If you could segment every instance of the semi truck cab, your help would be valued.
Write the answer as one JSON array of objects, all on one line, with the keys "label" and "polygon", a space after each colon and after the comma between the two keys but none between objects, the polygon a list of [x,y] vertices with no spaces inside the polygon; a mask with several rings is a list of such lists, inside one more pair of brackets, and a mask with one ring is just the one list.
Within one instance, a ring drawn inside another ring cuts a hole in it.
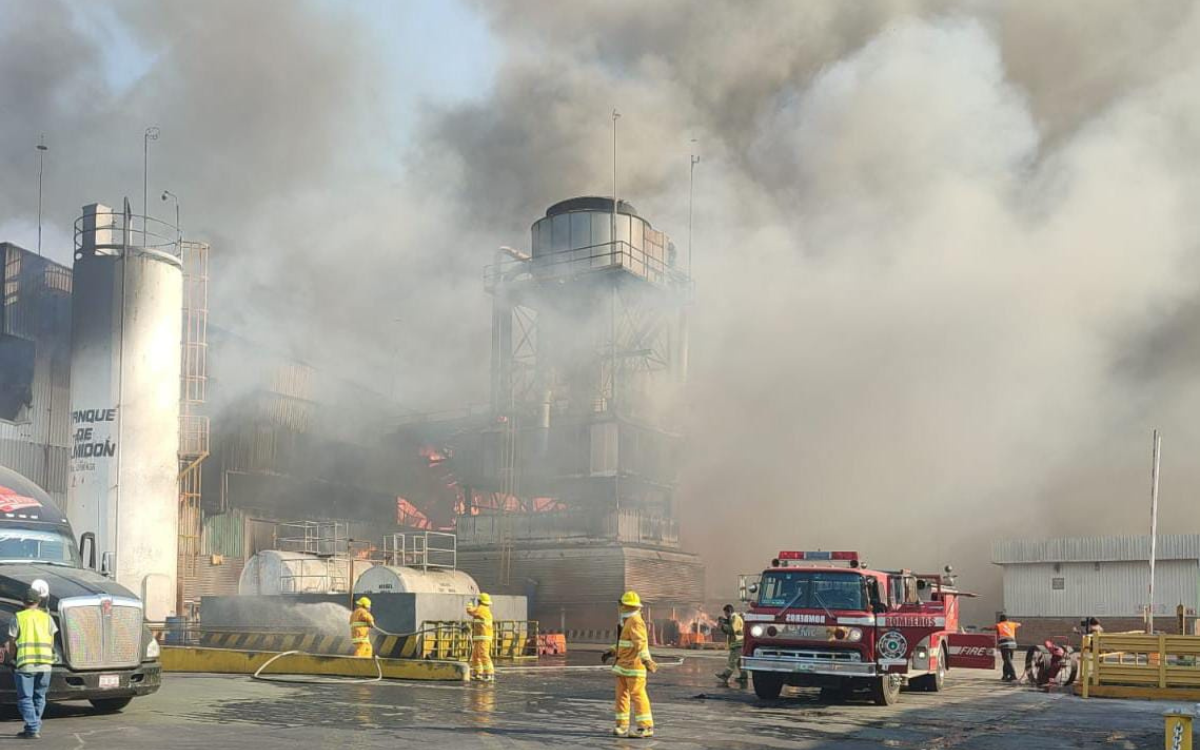
[{"label": "semi truck cab", "polygon": [[[55,659],[47,699],[53,701],[86,700],[101,711],[121,710],[135,697],[154,693],[162,684],[158,645],[144,622],[143,602],[132,592],[95,569],[95,546],[92,540],[86,567],[84,557],[90,534],[80,544],[65,516],[44,491],[24,476],[0,466],[0,640],[6,640],[9,622],[23,606],[24,593],[37,582],[45,582],[50,592],[44,604],[60,630],[55,639]],[[11,669],[0,669],[0,705],[17,703]]]},{"label": "semi truck cab", "polygon": [[750,607],[744,618],[746,625],[742,666],[752,673],[755,692],[760,698],[777,699],[784,686],[818,687],[826,698],[843,698],[865,689],[878,705],[894,704],[903,685],[934,692],[942,691],[947,670],[951,667],[994,669],[995,642],[993,636],[959,634],[958,597],[965,595],[953,587],[949,574],[919,575],[907,570],[887,571],[866,568],[855,551],[823,552],[783,551],[747,590]]}]

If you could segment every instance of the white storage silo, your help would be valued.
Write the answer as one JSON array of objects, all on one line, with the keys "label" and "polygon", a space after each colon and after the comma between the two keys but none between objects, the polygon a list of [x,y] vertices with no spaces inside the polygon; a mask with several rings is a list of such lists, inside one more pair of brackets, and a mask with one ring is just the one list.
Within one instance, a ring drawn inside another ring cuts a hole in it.
[{"label": "white storage silo", "polygon": [[94,531],[101,559],[108,562],[115,580],[145,597],[147,619],[162,620],[175,610],[178,536],[177,481],[178,469],[182,279],[175,229],[92,203],[77,222],[73,276],[71,384],[72,446],[67,512],[77,534]]}]

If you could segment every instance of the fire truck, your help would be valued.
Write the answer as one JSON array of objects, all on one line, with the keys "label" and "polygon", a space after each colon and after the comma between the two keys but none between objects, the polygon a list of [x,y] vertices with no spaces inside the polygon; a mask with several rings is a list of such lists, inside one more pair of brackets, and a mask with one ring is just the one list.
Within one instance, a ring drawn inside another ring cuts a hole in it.
[{"label": "fire truck", "polygon": [[782,551],[756,581],[743,580],[743,599],[748,602],[742,666],[752,674],[754,689],[759,698],[777,699],[784,686],[820,688],[823,700],[840,700],[863,690],[878,706],[896,703],[902,686],[936,693],[943,689],[947,670],[953,667],[995,669],[995,635],[959,633],[959,598],[969,595],[954,589],[950,566],[938,574],[918,574],[908,570],[889,571],[868,569],[855,551],[826,552]]}]

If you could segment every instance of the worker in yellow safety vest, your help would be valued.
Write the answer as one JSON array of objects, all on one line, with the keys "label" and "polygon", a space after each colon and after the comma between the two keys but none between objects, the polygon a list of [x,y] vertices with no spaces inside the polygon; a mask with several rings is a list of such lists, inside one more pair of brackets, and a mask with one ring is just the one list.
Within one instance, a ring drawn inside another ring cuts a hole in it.
[{"label": "worker in yellow safety vest", "polygon": [[356,607],[350,617],[350,627],[351,639],[354,649],[353,656],[369,658],[373,656],[373,650],[370,637],[370,631],[376,625],[370,610],[372,601],[364,595],[356,601]]},{"label": "worker in yellow safety vest", "polygon": [[471,639],[472,650],[470,662],[471,678],[486,682],[493,682],[495,678],[491,652],[494,634],[493,629],[493,616],[490,608],[493,601],[488,593],[480,593],[476,604],[467,604],[466,613],[472,618]]},{"label": "worker in yellow safety vest", "polygon": [[[647,670],[652,673],[657,671],[658,665],[652,658],[649,650],[646,624],[641,615],[642,602],[636,592],[628,591],[620,599],[620,627],[618,640],[615,648],[605,652],[601,658],[604,663],[616,658],[612,670],[617,679],[614,715],[615,719],[614,736],[653,737],[653,720],[650,703],[646,690],[646,680]],[[631,706],[636,729],[630,733]]]},{"label": "worker in yellow safety vest", "polygon": [[35,588],[30,588],[24,596],[25,608],[17,612],[10,622],[6,646],[13,665],[13,680],[17,696],[18,709],[24,721],[24,729],[16,736],[27,739],[35,739],[40,737],[41,724],[54,661],[54,639],[58,630],[51,616],[40,607],[42,593]]}]

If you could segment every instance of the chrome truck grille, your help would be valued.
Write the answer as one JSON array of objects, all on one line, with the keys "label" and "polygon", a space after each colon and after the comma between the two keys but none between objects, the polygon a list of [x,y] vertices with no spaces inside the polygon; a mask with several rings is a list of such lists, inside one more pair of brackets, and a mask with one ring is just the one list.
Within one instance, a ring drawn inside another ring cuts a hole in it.
[{"label": "chrome truck grille", "polygon": [[143,611],[141,601],[120,597],[93,596],[63,599],[59,604],[64,659],[73,669],[82,670],[135,667],[140,663]]}]

